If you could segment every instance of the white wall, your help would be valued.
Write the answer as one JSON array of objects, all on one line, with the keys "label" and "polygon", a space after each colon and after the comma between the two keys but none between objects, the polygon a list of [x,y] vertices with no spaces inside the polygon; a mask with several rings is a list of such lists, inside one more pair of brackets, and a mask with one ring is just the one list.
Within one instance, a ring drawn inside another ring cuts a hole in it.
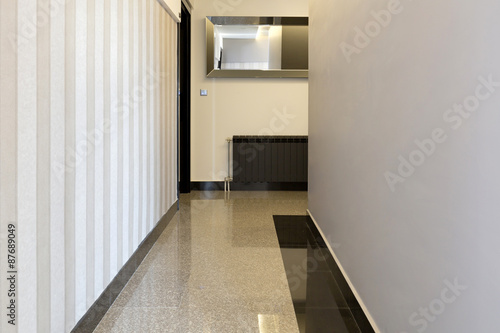
[{"label": "white wall", "polygon": [[[227,145],[225,139],[234,135],[252,135],[263,134],[286,135],[307,135],[308,91],[307,79],[206,79],[206,61],[205,16],[308,16],[308,0],[287,1],[283,0],[270,1],[260,0],[256,1],[240,0],[236,1],[220,0],[197,0],[192,13],[192,108],[191,177],[192,181],[221,181],[227,174]],[[208,97],[200,97],[200,89],[208,89]]]},{"label": "white wall", "polygon": [[[0,223],[0,250],[2,269],[0,282],[1,332],[69,332],[93,303],[146,236],[176,200],[176,147],[177,25],[155,0],[108,0],[102,1],[20,0],[0,2]],[[16,326],[8,324],[6,314],[9,285],[6,280],[7,226],[11,223],[16,225],[17,247]]]},{"label": "white wall", "polygon": [[[398,1],[311,0],[310,61],[310,107],[309,146],[310,151],[309,188],[310,210],[330,242],[339,244],[335,252],[362,300],[383,332],[496,332],[500,326],[500,269],[498,236],[500,232],[500,156],[499,152],[500,130],[500,84],[487,88],[477,77],[491,78],[500,83],[500,22],[498,18],[500,3],[494,0],[462,1],[403,1],[397,6]],[[372,11],[387,10],[388,6],[397,14],[378,31]],[[437,138],[446,137],[443,143],[427,144],[429,156],[419,153],[415,140],[431,139],[434,129],[438,129]],[[412,174],[403,168],[399,176],[399,155],[419,165]],[[464,102],[476,112],[464,112],[466,119],[448,110]],[[364,29],[367,24],[372,38],[370,43],[362,36],[355,40],[356,27]],[[392,191],[385,178],[386,172],[391,172],[401,178]],[[454,292],[446,285],[456,280],[467,289]],[[341,47],[349,54],[348,44],[358,47],[347,62]],[[477,95],[482,99],[476,109]]]}]

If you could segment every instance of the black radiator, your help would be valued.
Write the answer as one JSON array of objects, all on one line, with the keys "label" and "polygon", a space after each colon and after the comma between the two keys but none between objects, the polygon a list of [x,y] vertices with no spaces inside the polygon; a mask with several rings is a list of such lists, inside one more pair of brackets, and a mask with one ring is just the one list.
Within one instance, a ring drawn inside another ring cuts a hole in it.
[{"label": "black radiator", "polygon": [[252,185],[264,184],[267,186],[254,186],[254,189],[281,190],[307,190],[308,168],[308,141],[307,136],[233,136],[233,187],[238,190],[243,184]]}]

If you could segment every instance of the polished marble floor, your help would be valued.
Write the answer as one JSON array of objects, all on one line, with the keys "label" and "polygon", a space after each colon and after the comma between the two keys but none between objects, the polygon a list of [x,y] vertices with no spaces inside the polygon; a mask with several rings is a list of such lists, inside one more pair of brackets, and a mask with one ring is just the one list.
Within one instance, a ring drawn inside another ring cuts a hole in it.
[{"label": "polished marble floor", "polygon": [[194,192],[180,197],[180,209],[164,231],[150,252],[98,326],[94,332],[158,332],[201,333],[205,332],[264,333],[276,332],[300,333],[273,220],[273,215],[305,215],[307,207],[307,192],[232,192],[228,198],[223,192]]}]

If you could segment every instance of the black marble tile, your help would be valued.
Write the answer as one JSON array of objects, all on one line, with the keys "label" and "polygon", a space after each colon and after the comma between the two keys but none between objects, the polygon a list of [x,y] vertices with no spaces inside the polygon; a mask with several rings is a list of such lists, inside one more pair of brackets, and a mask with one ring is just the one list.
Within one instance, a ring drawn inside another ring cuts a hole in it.
[{"label": "black marble tile", "polygon": [[308,267],[315,271],[325,271],[330,272],[330,268],[326,257],[325,256],[324,250],[308,242],[308,250],[307,255],[308,259]]},{"label": "black marble tile", "polygon": [[305,321],[305,332],[308,333],[312,332],[313,333],[361,333],[352,315],[348,309],[313,308],[306,308]]},{"label": "black marble tile", "polygon": [[282,248],[307,248],[308,233],[307,226],[304,222],[306,221],[303,216],[274,216],[274,221],[281,249]]},{"label": "black marble tile", "polygon": [[308,227],[312,234],[313,234],[319,248],[321,248],[327,264],[329,269],[338,285],[347,303],[348,307],[353,308],[360,308],[359,302],[358,302],[345,278],[326,245],[324,241],[314,223],[308,215],[306,218]]},{"label": "black marble tile", "polygon": [[371,325],[366,316],[361,308],[351,308],[350,310],[352,314],[355,319],[358,326],[363,333],[374,333],[374,331]]},{"label": "black marble tile", "polygon": [[362,310],[359,304],[314,223],[309,216],[274,216],[275,226],[283,257],[295,310],[301,333],[344,332],[355,332],[370,333],[374,331]]},{"label": "black marble tile", "polygon": [[341,291],[330,272],[317,272],[313,271],[308,273],[307,280],[307,294],[306,307],[338,308],[348,308],[347,304]]}]

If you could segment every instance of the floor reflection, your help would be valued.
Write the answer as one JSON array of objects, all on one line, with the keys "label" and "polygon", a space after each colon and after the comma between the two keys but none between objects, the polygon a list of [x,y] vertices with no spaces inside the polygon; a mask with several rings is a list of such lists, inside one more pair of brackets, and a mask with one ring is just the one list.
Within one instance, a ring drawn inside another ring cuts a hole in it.
[{"label": "floor reflection", "polygon": [[274,216],[274,220],[290,290],[299,326],[301,333],[346,332],[374,332],[354,297],[312,220],[307,216]]},{"label": "floor reflection", "polygon": [[194,332],[253,333],[257,332],[288,333],[299,333],[294,310],[276,237],[273,215],[300,214],[307,210],[307,192],[232,192],[229,199],[223,192],[209,192],[196,192],[181,195],[179,209],[97,327],[95,333],[127,333],[132,332],[185,333]]}]

